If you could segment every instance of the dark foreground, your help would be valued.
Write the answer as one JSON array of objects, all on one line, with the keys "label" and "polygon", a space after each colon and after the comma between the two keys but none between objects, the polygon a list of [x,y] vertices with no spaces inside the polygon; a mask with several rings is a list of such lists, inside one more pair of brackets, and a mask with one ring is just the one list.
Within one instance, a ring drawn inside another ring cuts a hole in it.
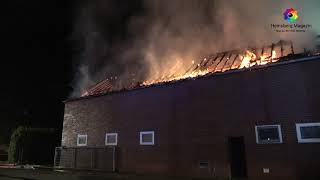
[{"label": "dark foreground", "polygon": [[16,169],[0,168],[0,180],[195,180],[192,178],[172,178],[156,176],[129,175],[123,174],[104,173],[100,172],[77,171],[67,171],[59,172],[50,170],[42,169]]}]

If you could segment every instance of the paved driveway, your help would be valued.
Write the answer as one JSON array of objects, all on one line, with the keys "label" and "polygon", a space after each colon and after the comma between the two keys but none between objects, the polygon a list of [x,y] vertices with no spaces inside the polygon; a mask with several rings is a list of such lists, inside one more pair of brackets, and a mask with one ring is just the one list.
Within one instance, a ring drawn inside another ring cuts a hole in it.
[{"label": "paved driveway", "polygon": [[[122,174],[108,173],[88,171],[67,171],[59,172],[46,169],[26,169],[4,168],[0,168],[0,180],[198,180],[200,179],[186,178],[171,178],[160,176],[149,176]],[[212,180],[214,179],[209,179]]]},{"label": "paved driveway", "polygon": [[50,170],[30,169],[22,169],[4,168],[0,168],[0,180],[114,180],[116,179],[121,180],[124,178],[117,176],[119,175],[102,173],[86,172],[58,172]]}]

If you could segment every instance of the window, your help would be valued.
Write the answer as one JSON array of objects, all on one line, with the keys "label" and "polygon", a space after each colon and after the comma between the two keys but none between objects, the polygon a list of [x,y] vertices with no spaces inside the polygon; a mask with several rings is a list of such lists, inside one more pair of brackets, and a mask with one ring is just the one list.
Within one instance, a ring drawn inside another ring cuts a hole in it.
[{"label": "window", "polygon": [[144,132],[140,132],[140,145],[154,145],[154,131],[142,131]]},{"label": "window", "polygon": [[118,134],[116,133],[106,133],[105,141],[105,145],[115,145],[113,146],[117,145],[117,140]]},{"label": "window", "polygon": [[256,136],[256,142],[259,144],[269,144],[278,143],[282,143],[282,138],[281,129],[280,125],[257,125],[259,126],[255,126]]},{"label": "window", "polygon": [[298,142],[301,143],[313,143],[320,142],[320,123],[298,123],[297,122],[296,127]]},{"label": "window", "polygon": [[199,161],[199,168],[204,169],[205,168],[206,170],[209,166],[209,161],[205,160],[201,161]]},{"label": "window", "polygon": [[77,139],[77,146],[87,146],[87,135],[82,135],[78,134]]}]

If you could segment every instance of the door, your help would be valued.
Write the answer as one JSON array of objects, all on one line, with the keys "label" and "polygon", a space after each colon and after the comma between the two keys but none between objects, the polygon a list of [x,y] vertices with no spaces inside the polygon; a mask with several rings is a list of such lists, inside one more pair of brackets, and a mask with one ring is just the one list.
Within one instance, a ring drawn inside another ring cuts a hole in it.
[{"label": "door", "polygon": [[230,137],[228,138],[229,150],[229,158],[231,170],[231,177],[234,178],[247,178],[247,174],[246,155],[245,150],[244,137]]}]

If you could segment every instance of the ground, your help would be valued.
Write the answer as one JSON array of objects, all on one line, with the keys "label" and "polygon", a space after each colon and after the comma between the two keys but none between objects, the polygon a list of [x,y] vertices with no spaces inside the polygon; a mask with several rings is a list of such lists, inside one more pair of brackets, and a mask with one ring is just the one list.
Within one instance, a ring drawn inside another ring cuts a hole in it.
[{"label": "ground", "polygon": [[4,168],[0,168],[0,180],[196,180],[189,178],[170,178],[155,176],[128,175],[122,174],[107,173],[87,171],[67,171],[61,172],[53,171],[49,169],[24,169]]},{"label": "ground", "polygon": [[0,168],[0,180],[88,180],[106,180],[123,179],[121,178],[119,179],[116,175],[103,173],[83,172],[74,172],[68,171],[60,172],[44,169],[26,169]]}]

